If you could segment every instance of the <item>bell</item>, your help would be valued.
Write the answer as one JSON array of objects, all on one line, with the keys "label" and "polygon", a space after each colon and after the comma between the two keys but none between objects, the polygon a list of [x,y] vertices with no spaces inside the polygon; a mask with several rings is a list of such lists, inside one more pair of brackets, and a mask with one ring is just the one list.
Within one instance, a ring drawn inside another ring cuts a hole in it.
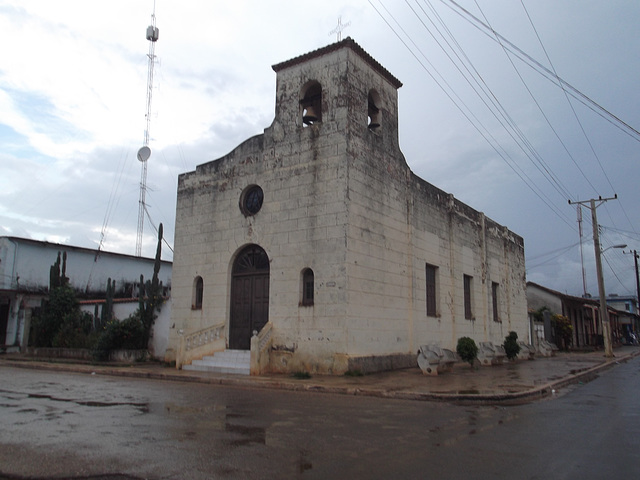
[{"label": "bell", "polygon": [[370,100],[368,103],[368,113],[369,121],[368,128],[373,130],[380,127],[380,116],[379,112],[380,112],[379,108]]},{"label": "bell", "polygon": [[316,113],[313,105],[310,105],[305,107],[303,114],[303,123],[307,125],[314,124],[312,123],[317,122],[319,117]]}]

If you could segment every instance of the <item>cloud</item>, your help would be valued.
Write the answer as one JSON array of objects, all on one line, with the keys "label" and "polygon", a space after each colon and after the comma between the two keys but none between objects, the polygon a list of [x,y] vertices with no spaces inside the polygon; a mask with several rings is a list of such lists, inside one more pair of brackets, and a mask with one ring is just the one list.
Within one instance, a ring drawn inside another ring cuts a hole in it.
[{"label": "cloud", "polygon": [[[271,65],[320,48],[336,40],[330,33],[341,14],[343,24],[351,23],[342,36],[350,35],[405,85],[399,90],[399,126],[402,151],[415,173],[524,237],[528,259],[578,242],[575,208],[550,183],[489,112],[443,52],[424,25],[403,2],[386,6],[385,19],[398,30],[396,19],[439,72],[461,100],[448,98],[368,2],[328,0],[311,15],[307,3],[280,0],[219,2],[157,0],[157,25],[160,29],[150,122],[152,156],[148,165],[148,208],[153,223],[163,222],[168,240],[173,238],[177,175],[226,154],[247,138],[262,132],[274,119],[275,77]],[[135,247],[141,167],[135,156],[145,137],[148,47],[145,35],[153,4],[123,0],[99,3],[68,0],[7,0],[0,7],[0,51],[0,165],[0,233],[51,239],[93,247],[103,238],[103,248],[132,254]],[[571,195],[581,199],[618,194],[618,200],[597,210],[601,225],[630,232],[629,246],[637,249],[640,193],[634,184],[638,142],[575,100],[569,106],[562,91],[516,60],[519,71],[573,157],[568,156],[530,97],[500,46],[441,4],[434,4],[434,25],[442,20],[492,91],[529,141]],[[526,6],[558,73],[630,124],[640,125],[636,99],[638,65],[632,61],[640,45],[634,20],[640,13],[640,6],[629,2],[575,7],[542,1]],[[533,56],[548,63],[535,33],[519,2],[500,1],[482,5],[463,0],[462,4]],[[528,270],[528,276],[560,291],[581,292],[581,266],[576,248],[551,262]],[[455,103],[462,100],[530,180],[520,179],[460,112]],[[614,270],[620,271],[625,288],[633,290],[633,272],[628,272],[629,259],[607,252]],[[152,225],[145,224],[144,254],[152,256],[156,244]],[[583,125],[576,123],[572,106]]]}]

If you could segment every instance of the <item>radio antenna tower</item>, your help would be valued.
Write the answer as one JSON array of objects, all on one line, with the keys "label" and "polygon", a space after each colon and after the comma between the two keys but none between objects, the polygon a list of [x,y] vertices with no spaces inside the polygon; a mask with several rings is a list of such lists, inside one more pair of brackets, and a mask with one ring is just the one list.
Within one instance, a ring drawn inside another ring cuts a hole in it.
[{"label": "radio antenna tower", "polygon": [[151,112],[152,95],[153,85],[153,76],[155,60],[155,44],[159,37],[159,30],[156,26],[155,9],[155,0],[154,7],[151,17],[151,25],[147,27],[146,34],[146,38],[149,42],[148,65],[147,90],[146,116],[146,127],[144,133],[144,139],[143,146],[138,150],[137,157],[141,164],[141,172],[138,221],[136,247],[136,256],[140,257],[142,254],[142,244],[144,225],[144,220],[146,209],[146,190],[147,162],[151,154],[149,146],[149,139]]}]

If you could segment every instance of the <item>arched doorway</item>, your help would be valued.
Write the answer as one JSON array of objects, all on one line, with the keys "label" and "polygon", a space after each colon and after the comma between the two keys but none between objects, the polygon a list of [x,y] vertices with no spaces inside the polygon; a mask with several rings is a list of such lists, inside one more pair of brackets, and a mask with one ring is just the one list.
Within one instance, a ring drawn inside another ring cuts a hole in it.
[{"label": "arched doorway", "polygon": [[229,349],[249,350],[252,333],[255,330],[260,331],[268,321],[269,305],[269,272],[270,268],[268,256],[262,248],[256,245],[249,245],[239,253],[232,267],[231,304],[229,338]]}]

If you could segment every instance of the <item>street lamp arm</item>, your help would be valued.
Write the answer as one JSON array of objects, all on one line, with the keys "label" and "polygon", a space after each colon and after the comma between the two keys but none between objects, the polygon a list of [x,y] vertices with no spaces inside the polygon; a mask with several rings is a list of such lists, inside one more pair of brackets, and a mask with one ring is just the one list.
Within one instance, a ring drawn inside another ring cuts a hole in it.
[{"label": "street lamp arm", "polygon": [[619,249],[623,249],[627,247],[627,244],[618,244],[606,248],[600,251],[603,253],[610,249],[615,248]]}]

